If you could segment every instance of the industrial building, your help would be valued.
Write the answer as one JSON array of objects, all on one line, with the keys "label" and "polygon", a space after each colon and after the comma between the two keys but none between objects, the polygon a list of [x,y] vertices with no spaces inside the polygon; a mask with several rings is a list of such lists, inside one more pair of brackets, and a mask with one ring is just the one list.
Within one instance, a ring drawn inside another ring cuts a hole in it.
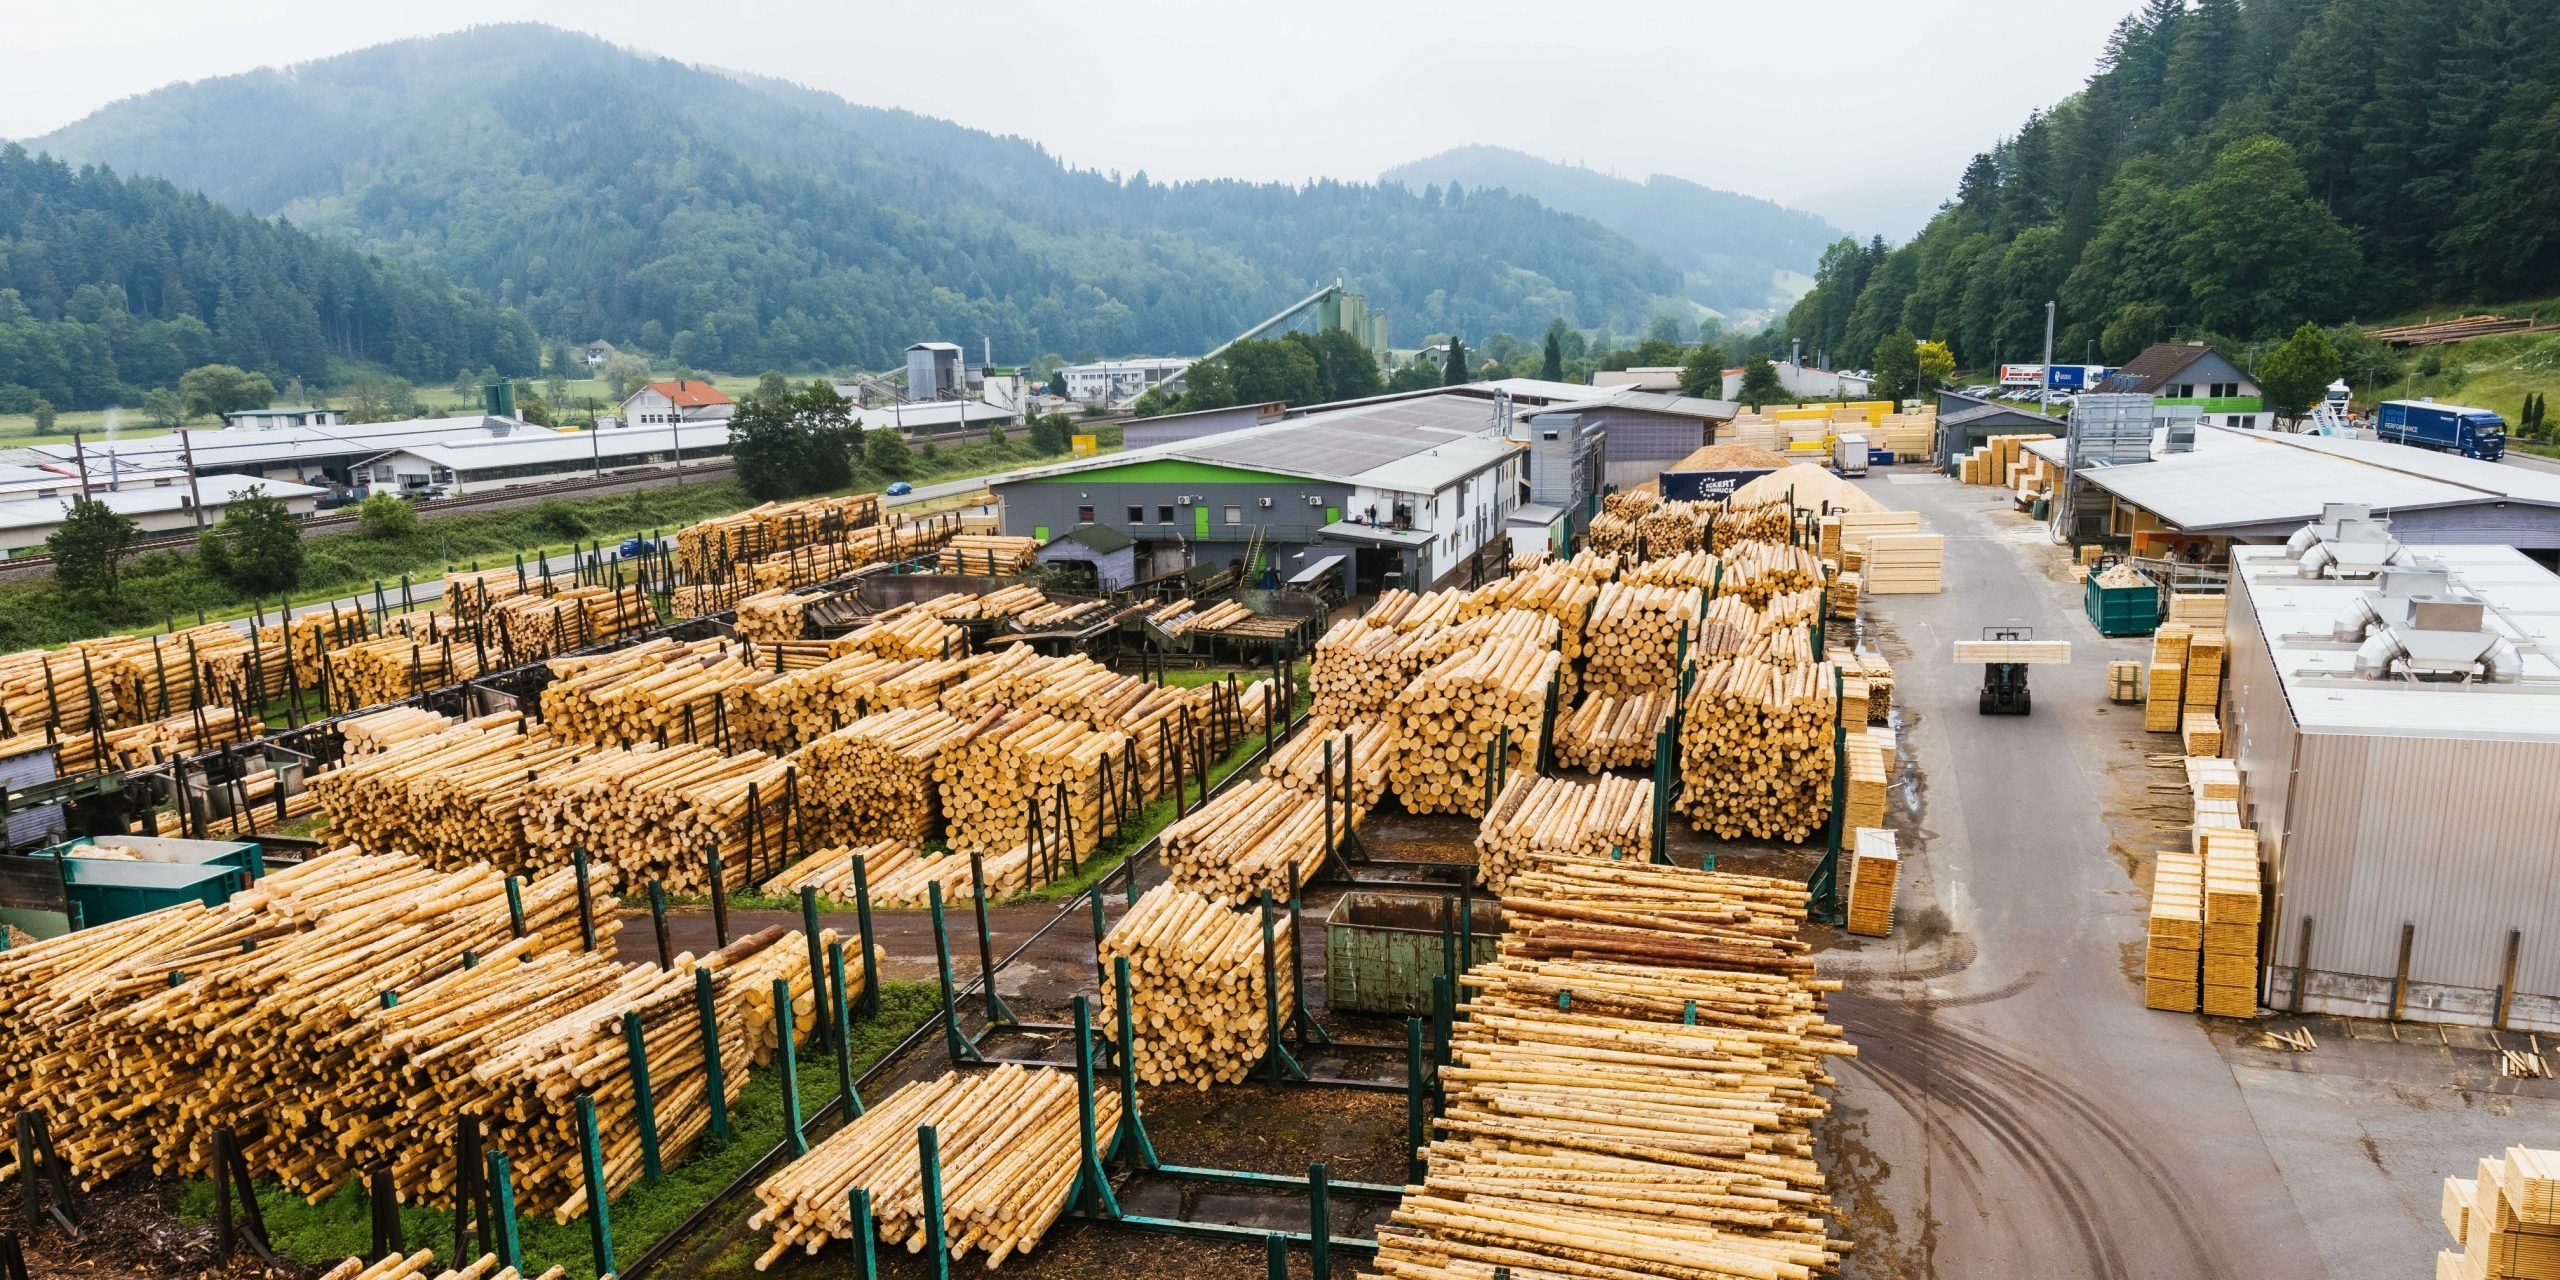
[{"label": "industrial building", "polygon": [[1646,390],[1636,386],[1624,384],[1586,389],[1595,393],[1587,398],[1550,405],[1540,413],[1571,413],[1606,434],[1606,459],[1601,481],[1608,486],[1631,487],[1654,479],[1662,470],[1714,442],[1718,426],[1731,421],[1740,411],[1735,403]]},{"label": "industrial building", "polygon": [[356,472],[368,492],[415,496],[455,496],[636,468],[673,467],[680,458],[687,465],[728,456],[731,446],[730,426],[725,420],[672,426],[456,439],[406,445],[363,460]]},{"label": "industrial building", "polygon": [[677,422],[725,421],[733,415],[736,407],[733,399],[706,380],[680,379],[647,383],[625,398],[620,407],[622,420],[632,426],[662,426]]},{"label": "industrial building", "polygon": [[1939,468],[1952,470],[1958,459],[1997,435],[2061,433],[2063,423],[2027,408],[1943,389],[1937,393],[1937,435],[1935,454]]},{"label": "industrial building", "polygon": [[931,401],[956,398],[965,393],[967,380],[965,354],[961,347],[950,342],[928,341],[913,344],[906,348],[906,398],[915,401]]},{"label": "industrial building", "polygon": [[[2082,467],[2078,476],[2105,504],[2085,517],[2091,535],[2127,539],[2140,551],[2157,552],[2178,544],[2209,555],[2223,544],[2283,541],[2334,502],[2356,503],[2389,513],[2395,537],[2413,545],[2494,544],[2543,553],[2560,552],[2560,475],[2379,441],[2255,431],[2202,424],[2192,429],[2192,443],[2159,438],[2146,462]],[[2029,443],[2027,449],[2061,466],[2065,441]]]},{"label": "industrial building", "polygon": [[2261,924],[2261,1002],[2278,1009],[2560,1032],[2560,863],[2551,843],[2560,826],[2560,745],[2560,579],[2507,546],[2412,546],[2399,541],[2400,522],[2363,520],[2361,509],[2338,508],[2284,545],[2235,547],[2229,613],[2228,731],[2242,774],[2243,821],[2258,830],[2269,903]]},{"label": "industrial building", "polygon": [[83,464],[94,486],[137,472],[183,472],[191,462],[199,476],[235,474],[257,478],[324,485],[354,485],[357,468],[372,457],[409,445],[481,438],[498,439],[563,434],[504,416],[473,416],[317,427],[231,428],[163,435],[140,439],[32,445],[25,456],[42,460],[37,464],[76,472]]},{"label": "industrial building", "polygon": [[1196,361],[1186,358],[1137,358],[1066,366],[1060,370],[1068,399],[1085,404],[1107,404],[1129,400],[1187,370]]},{"label": "industrial building", "polygon": [[224,416],[227,425],[233,428],[264,429],[299,427],[334,427],[342,424],[342,415],[338,410],[305,406],[242,410]]},{"label": "industrial building", "polygon": [[1136,573],[1145,578],[1185,563],[1225,565],[1262,546],[1260,566],[1281,582],[1328,583],[1344,594],[1370,594],[1387,587],[1423,588],[1463,569],[1487,544],[1508,543],[1507,522],[1524,501],[1531,478],[1529,428],[1508,402],[1454,389],[1434,394],[1388,398],[1314,411],[1276,424],[1231,431],[1042,468],[995,484],[1005,531],[1048,542],[1084,524],[1111,527],[1132,539]]},{"label": "industrial building", "polygon": [[[183,473],[157,473],[145,481],[129,477],[115,490],[94,482],[89,496],[132,520],[144,536],[181,532],[218,522],[227,506],[253,489],[281,500],[295,516],[309,516],[322,489],[306,485],[234,475],[200,475],[191,489]],[[71,504],[81,497],[76,481],[65,481],[59,496],[22,498],[0,501],[0,556],[16,556],[40,550],[66,517]],[[201,521],[195,504],[201,499]]]}]

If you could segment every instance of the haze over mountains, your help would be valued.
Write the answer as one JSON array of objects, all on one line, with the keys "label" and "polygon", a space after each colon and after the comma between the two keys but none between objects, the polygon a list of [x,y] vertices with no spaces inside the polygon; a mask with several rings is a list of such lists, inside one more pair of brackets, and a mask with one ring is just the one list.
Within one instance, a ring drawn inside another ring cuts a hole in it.
[{"label": "haze over mountains", "polygon": [[[71,161],[164,178],[227,204],[435,270],[521,313],[547,338],[607,337],[713,369],[891,364],[905,343],[928,337],[993,343],[997,356],[1202,351],[1337,277],[1391,314],[1398,344],[1438,331],[1533,333],[1554,317],[1629,334],[1689,297],[1729,310],[1768,304],[1775,270],[1809,271],[1820,250],[1818,220],[1687,184],[1539,181],[1554,201],[1476,189],[1490,182],[1523,193],[1540,161],[1477,167],[1456,193],[1333,181],[1297,186],[1220,181],[1165,184],[1071,169],[1033,144],[758,77],[692,67],[544,26],[511,24],[388,44],[298,66],[175,85],[117,103],[26,145]],[[1728,209],[1731,234],[1680,236],[1677,208]]]}]

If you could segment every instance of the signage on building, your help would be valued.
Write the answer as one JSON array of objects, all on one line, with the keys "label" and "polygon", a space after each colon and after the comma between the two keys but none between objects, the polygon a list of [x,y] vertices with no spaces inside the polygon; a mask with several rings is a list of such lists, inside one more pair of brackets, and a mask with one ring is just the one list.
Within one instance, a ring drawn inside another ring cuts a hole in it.
[{"label": "signage on building", "polygon": [[2044,374],[2044,367],[2040,364],[2003,364],[2000,371],[2000,381],[2002,386],[2025,386],[2032,387],[2038,385]]},{"label": "signage on building", "polygon": [[1071,456],[1080,458],[1095,456],[1098,452],[1098,436],[1090,434],[1076,434],[1071,437]]}]

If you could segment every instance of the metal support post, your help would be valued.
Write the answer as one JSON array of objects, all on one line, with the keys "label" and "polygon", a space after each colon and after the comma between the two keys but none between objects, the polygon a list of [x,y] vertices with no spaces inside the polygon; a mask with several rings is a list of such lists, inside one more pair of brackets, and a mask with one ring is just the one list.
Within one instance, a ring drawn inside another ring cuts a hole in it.
[{"label": "metal support post", "polygon": [[593,952],[598,948],[592,901],[589,856],[583,846],[573,846],[573,863],[577,892],[578,918],[583,951]]},{"label": "metal support post", "polygon": [[1323,1162],[1316,1162],[1309,1166],[1308,1179],[1310,1226],[1311,1272],[1312,1280],[1330,1280],[1330,1259],[1328,1168]]},{"label": "metal support post", "polygon": [[984,1000],[990,1026],[1015,1023],[1017,1019],[1003,1001],[997,990],[991,932],[987,911],[987,895],[982,856],[978,851],[971,851],[970,858],[973,892],[973,911],[977,934]]},{"label": "metal support post", "polygon": [[600,1277],[619,1272],[614,1255],[609,1210],[609,1187],[606,1179],[603,1152],[599,1139],[596,1111],[592,1095],[581,1093],[576,1099],[585,1184],[588,1198],[590,1239],[596,1274]]},{"label": "metal support post", "polygon": [[865,857],[857,854],[851,858],[856,900],[858,939],[861,952],[862,989],[856,1004],[856,1011],[866,1017],[877,1016],[879,1009],[879,989]]},{"label": "metal support post", "polygon": [[849,1190],[850,1221],[855,1249],[855,1280],[878,1280],[876,1246],[877,1230],[872,1211],[869,1192],[857,1185]]},{"label": "metal support post", "polygon": [[713,917],[716,945],[726,948],[729,941],[729,924],[726,892],[723,877],[722,861],[717,844],[706,847],[705,855]]},{"label": "metal support post", "polygon": [[492,1225],[496,1235],[494,1251],[502,1265],[521,1271],[523,1264],[516,1213],[510,1160],[503,1152],[493,1151],[488,1156],[489,1189],[493,1208]]},{"label": "metal support post", "polygon": [[1408,1185],[1419,1185],[1425,1180],[1426,1167],[1423,1151],[1427,1143],[1423,1081],[1424,1043],[1422,1018],[1409,1016],[1406,1020],[1407,1038],[1407,1136],[1408,1156],[1406,1180]]},{"label": "metal support post", "polygon": [[834,1018],[840,1032],[834,1046],[838,1072],[840,1098],[848,1118],[864,1115],[865,1107],[856,1088],[852,1062],[850,1027],[850,1002],[847,989],[847,975],[841,939],[828,943],[829,984]]},{"label": "metal support post", "polygon": [[1276,944],[1272,895],[1266,888],[1260,895],[1260,918],[1263,947],[1263,969],[1266,1015],[1266,1064],[1270,1080],[1277,1082],[1285,1078],[1304,1081],[1308,1076],[1285,1047],[1277,982]]},{"label": "metal support post", "polygon": [[710,970],[697,968],[695,990],[706,1080],[706,1097],[710,1113],[710,1134],[716,1141],[727,1142],[731,1135],[718,1033],[716,999]]},{"label": "metal support post", "polygon": [[828,973],[825,963],[824,945],[821,940],[815,887],[805,885],[800,888],[800,902],[812,988],[816,994],[811,1024],[813,1035],[822,1046],[832,1043],[834,1035],[829,1015],[829,1001],[826,994],[829,990]]},{"label": "metal support post", "polygon": [[1069,1195],[1069,1207],[1117,1219],[1122,1213],[1102,1164],[1099,1147],[1090,998],[1078,994],[1072,1003],[1077,1049],[1077,1074],[1081,1161],[1076,1185]]},{"label": "metal support post", "polygon": [[796,1053],[793,999],[788,979],[776,978],[772,980],[780,1066],[779,1081],[786,1123],[786,1137],[795,1157],[806,1155],[808,1146],[803,1129]]},{"label": "metal support post", "polygon": [[948,1056],[953,1064],[983,1061],[971,1039],[962,1034],[959,1025],[946,920],[939,882],[928,882],[928,900],[934,935],[940,991],[941,1011]]},{"label": "metal support post", "polygon": [[1139,1108],[1134,1049],[1134,1023],[1131,1001],[1130,965],[1126,956],[1114,959],[1114,980],[1122,1098],[1122,1121],[1107,1158],[1118,1161],[1124,1152],[1142,1169],[1153,1170],[1163,1166],[1145,1127]]},{"label": "metal support post", "polygon": [[653,879],[648,882],[648,896],[652,918],[653,932],[662,971],[672,969],[673,955],[667,921],[666,895],[661,881]]},{"label": "metal support post", "polygon": [[644,1176],[653,1183],[663,1177],[659,1133],[648,1066],[642,1018],[637,1011],[627,1011],[622,1019],[628,1065],[633,1085],[635,1111],[643,1160]]},{"label": "metal support post", "polygon": [[938,1151],[938,1137],[934,1126],[927,1124],[918,1126],[917,1134],[923,1218],[926,1232],[925,1251],[929,1256],[934,1280],[949,1280],[949,1256],[943,1212],[943,1191]]}]

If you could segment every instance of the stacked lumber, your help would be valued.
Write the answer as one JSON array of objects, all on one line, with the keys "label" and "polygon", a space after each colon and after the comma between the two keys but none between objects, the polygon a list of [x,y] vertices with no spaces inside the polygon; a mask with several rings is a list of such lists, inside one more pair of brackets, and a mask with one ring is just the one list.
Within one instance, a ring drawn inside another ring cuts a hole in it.
[{"label": "stacked lumber", "polygon": [[2183,707],[2189,717],[2199,713],[2213,714],[2219,711],[2223,669],[2228,649],[2227,635],[2217,628],[2197,628],[2190,633],[2184,668]]},{"label": "stacked lumber", "polygon": [[2255,831],[2233,827],[2199,827],[2194,836],[2202,864],[2203,907],[2201,1011],[2215,1016],[2252,1017],[2257,1011],[2258,962],[2257,945],[2262,903],[2258,843]]},{"label": "stacked lumber", "polygon": [[1867,595],[1936,594],[1943,590],[1944,535],[1935,534],[1877,534],[1867,541],[1861,587]]},{"label": "stacked lumber", "polygon": [[[1386,721],[1393,736],[1390,783],[1399,801],[1412,813],[1456,812],[1479,816],[1492,800],[1492,772],[1533,772],[1541,754],[1544,713],[1555,688],[1559,665],[1553,620],[1540,615],[1508,614],[1534,620],[1539,630],[1529,634],[1513,633],[1488,638],[1431,666],[1395,697]],[[1507,740],[1508,756],[1496,761],[1496,747]]]},{"label": "stacked lumber", "polygon": [[1889,722],[1894,679],[1891,666],[1885,658],[1875,653],[1860,653],[1837,659],[1844,672],[1864,679],[1868,687],[1868,718],[1870,723],[1883,724]]},{"label": "stacked lumber", "polygon": [[1681,803],[1695,827],[1725,838],[1803,840],[1829,819],[1837,707],[1833,682],[1838,668],[1829,662],[1783,668],[1745,657],[1714,660],[1700,668],[1682,713],[1681,769],[1684,783]]},{"label": "stacked lumber", "polygon": [[877,841],[895,839],[918,845],[935,833],[938,821],[937,771],[944,756],[961,746],[971,726],[934,706],[884,710],[817,737],[789,757],[799,770],[798,799],[813,830],[812,839]]},{"label": "stacked lumber", "polygon": [[944,574],[978,574],[992,576],[1014,576],[1025,572],[1036,560],[1039,542],[1032,537],[964,534],[955,536],[941,549],[938,568]]},{"label": "stacked lumber", "polygon": [[756,751],[730,756],[703,744],[648,745],[600,748],[573,760],[557,761],[524,784],[522,803],[525,845],[531,866],[546,870],[570,865],[577,849],[615,864],[633,887],[654,879],[679,894],[706,894],[712,885],[705,852],[720,852],[722,886],[733,891],[752,883],[756,868],[780,865],[783,850],[794,843],[788,763]]},{"label": "stacked lumber", "polygon": [[[536,881],[521,896],[528,936],[513,940],[503,878],[485,865],[441,873],[405,856],[379,857],[341,850],[271,874],[216,909],[190,902],[0,953],[0,1009],[13,1033],[0,1040],[0,1107],[46,1112],[68,1168],[87,1186],[143,1166],[171,1176],[208,1173],[211,1127],[255,1115],[261,1123],[241,1130],[246,1158],[263,1175],[316,1198],[346,1183],[360,1168],[344,1151],[375,1118],[328,1104],[372,1040],[384,991],[405,992],[461,967],[464,955],[563,953],[580,945],[576,891],[566,876]],[[608,948],[615,924],[609,913],[598,922],[599,946]]]},{"label": "stacked lumber", "polygon": [[1600,589],[1591,612],[1584,683],[1593,694],[1621,697],[1671,688],[1677,683],[1678,636],[1693,627],[1699,615],[1701,592],[1690,586],[1646,586],[1618,580]]},{"label": "stacked lumber", "polygon": [[458,724],[458,720],[413,707],[402,707],[350,718],[339,723],[343,753],[347,757],[368,756],[388,751],[405,743],[442,733]]},{"label": "stacked lumber", "polygon": [[2201,629],[2222,630],[2226,625],[2228,595],[2221,592],[2182,592],[2171,594],[2167,620]]},{"label": "stacked lumber", "polygon": [[[1325,798],[1258,777],[1224,792],[1161,832],[1162,857],[1172,883],[1230,904],[1247,904],[1266,891],[1277,900],[1289,900],[1320,869],[1328,851]],[[1334,839],[1347,835],[1344,816],[1337,806],[1332,815]]]},{"label": "stacked lumber", "polygon": [[1662,688],[1622,696],[1593,693],[1557,721],[1554,758],[1558,766],[1598,771],[1626,767],[1648,766],[1654,761],[1657,737],[1667,723],[1677,699],[1674,689]]},{"label": "stacked lumber", "polygon": [[[1269,945],[1273,974],[1290,973],[1297,939],[1285,916],[1266,927],[1261,913],[1166,882],[1148,891],[1104,934],[1099,951],[1100,965],[1108,972],[1123,958],[1129,963],[1133,1042],[1128,1051],[1141,1082],[1150,1085],[1181,1083],[1206,1091],[1213,1083],[1243,1083],[1271,1041],[1269,999],[1276,994],[1284,1025],[1296,999],[1292,994],[1266,990],[1265,949]],[[1117,997],[1112,983],[1103,986],[1101,1016],[1105,1026],[1117,1025]]]},{"label": "stacked lumber", "polygon": [[1635,523],[1628,517],[1608,512],[1593,517],[1585,530],[1583,545],[1587,552],[1614,557],[1634,554],[1638,541]]},{"label": "stacked lumber", "polygon": [[553,677],[540,696],[541,716],[562,737],[600,745],[657,742],[727,743],[744,737],[746,694],[761,678],[743,662],[741,651],[721,639],[684,642],[662,637],[607,654],[553,659],[548,665]]},{"label": "stacked lumber", "polygon": [[[941,752],[934,763],[949,847],[954,851],[994,853],[1025,844],[1035,804],[1049,841],[1063,840],[1079,856],[1099,845],[1118,816],[1106,811],[1103,764],[1121,754],[1129,736],[1116,730],[1100,731],[1081,723],[1026,709],[993,709],[969,721],[960,744]],[[1061,815],[1055,796],[1062,785],[1066,791],[1066,812]]]},{"label": "stacked lumber", "polygon": [[1813,1158],[1813,1131],[1828,1109],[1821,1057],[1855,1053],[1823,1015],[1821,994],[1839,984],[1815,979],[1794,933],[1804,914],[1802,885],[1666,867],[1566,861],[1524,874],[1504,907],[1513,924],[1497,963],[1472,968],[1463,981],[1478,990],[1448,1052],[1447,1101],[1428,1152],[1428,1178],[1408,1192],[1379,1236],[1378,1274],[1420,1280],[1483,1280],[1502,1270],[1518,1276],[1800,1277],[1835,1268],[1846,1243],[1829,1238],[1824,1174]]},{"label": "stacked lumber", "polygon": [[2183,749],[2187,755],[2219,755],[2223,746],[2223,736],[2218,718],[2210,712],[2189,710],[2183,713],[2179,726]]},{"label": "stacked lumber", "polygon": [[1843,866],[1847,931],[1857,936],[1888,937],[1899,870],[1898,842],[1894,831],[1869,827],[1855,829],[1853,845]]},{"label": "stacked lumber", "polygon": [[2442,1218],[2460,1251],[2439,1251],[2435,1272],[2439,1280],[2543,1280],[2560,1275],[2560,1151],[2511,1146],[2499,1157],[2478,1159],[2475,1178],[2446,1178],[2441,1203]]},{"label": "stacked lumber", "polygon": [[2143,700],[2142,664],[2134,660],[2113,660],[2108,663],[2107,672],[2108,699],[2113,704],[2130,705]]},{"label": "stacked lumber", "polygon": [[1959,459],[1959,482],[1967,484],[2009,487],[2013,484],[2014,469],[2021,465],[2022,447],[2025,443],[2054,439],[2050,433],[1994,435]]},{"label": "stacked lumber", "polygon": [[1508,894],[1516,876],[1526,868],[1556,857],[1593,859],[1644,858],[1650,849],[1653,833],[1654,786],[1650,780],[1608,775],[1588,783],[1521,773],[1510,780],[1482,821],[1476,839],[1479,882],[1499,894]]},{"label": "stacked lumber", "polygon": [[2148,920],[2145,965],[2145,1006],[2151,1009],[2185,1012],[2197,1011],[2200,1001],[2200,957],[2204,940],[2205,915],[2203,855],[2183,850],[2162,850],[2156,854]]},{"label": "stacked lumber", "polygon": [[513,870],[529,865],[522,810],[528,777],[575,758],[587,747],[555,739],[545,725],[528,724],[520,714],[506,713],[462,722],[441,733],[416,737],[374,754],[348,758],[337,767],[307,780],[338,835],[369,853],[405,851],[444,868],[488,862]]},{"label": "stacked lumber", "polygon": [[[1889,803],[1890,770],[1885,761],[1882,744],[1872,739],[1861,729],[1846,736],[1847,767],[1843,824],[1851,829],[1883,827]],[[1856,725],[1864,725],[1858,708],[1847,704],[1844,696],[1843,718]]]},{"label": "stacked lumber", "polygon": [[805,617],[807,607],[820,597],[814,594],[798,592],[789,587],[776,587],[742,598],[736,606],[735,633],[752,643],[769,644],[802,639],[806,632]]},{"label": "stacked lumber", "polygon": [[1958,664],[1990,663],[2031,665],[2044,664],[2061,665],[2070,662],[2071,645],[2069,641],[1997,640],[1959,640],[1954,642],[1952,660]]},{"label": "stacked lumber", "polygon": [[796,897],[802,888],[815,889],[820,896],[838,903],[853,903],[857,897],[853,862],[859,858],[864,865],[863,888],[869,892],[884,872],[892,872],[923,855],[918,846],[892,839],[818,849],[766,880],[759,889],[769,896]]},{"label": "stacked lumber", "polygon": [[1834,575],[1830,582],[1828,596],[1830,608],[1829,617],[1838,620],[1853,620],[1857,618],[1863,580],[1862,574],[1854,570]]},{"label": "stacked lumber", "polygon": [[106,741],[111,768],[133,770],[249,741],[265,732],[263,721],[229,707],[214,706],[107,733]]},{"label": "stacked lumber", "polygon": [[[942,1176],[942,1228],[954,1259],[980,1249],[989,1269],[1033,1247],[1063,1212],[1082,1163],[1078,1091],[1073,1072],[1029,1069],[1009,1064],[903,1086],[755,1188],[761,1206],[749,1220],[750,1229],[773,1228],[773,1242],[756,1261],[762,1271],[796,1248],[812,1254],[828,1241],[854,1237],[850,1192],[858,1187],[868,1194],[879,1238],[915,1253],[928,1245],[917,1130],[926,1124],[935,1128]],[[1121,1120],[1118,1092],[1104,1088],[1095,1097],[1096,1142],[1107,1149],[1116,1138]]]}]

